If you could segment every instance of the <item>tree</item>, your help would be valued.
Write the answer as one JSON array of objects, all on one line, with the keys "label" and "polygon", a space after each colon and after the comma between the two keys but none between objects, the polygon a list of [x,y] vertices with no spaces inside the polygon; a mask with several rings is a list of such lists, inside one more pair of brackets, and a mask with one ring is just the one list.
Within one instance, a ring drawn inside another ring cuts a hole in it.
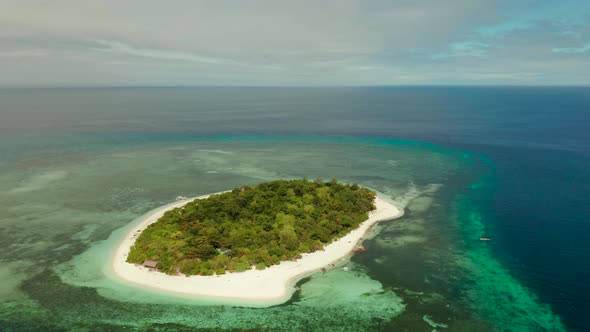
[{"label": "tree", "polygon": [[200,244],[195,248],[194,252],[196,256],[196,258],[198,258],[202,260],[206,260],[210,259],[215,256],[217,252],[214,247],[211,244],[205,243],[201,244]]},{"label": "tree", "polygon": [[319,180],[313,182],[303,179],[274,181],[250,187],[243,187],[223,194],[213,195],[206,199],[195,200],[182,207],[167,212],[155,223],[147,227],[137,239],[127,258],[130,263],[142,263],[145,259],[158,260],[160,271],[172,274],[178,273],[207,275],[221,274],[225,271],[245,271],[255,266],[260,269],[280,262],[284,260],[297,258],[302,253],[315,251],[358,226],[367,216],[367,212],[373,209],[374,193],[367,189],[352,185],[341,184],[334,180],[326,183]]},{"label": "tree", "polygon": [[289,250],[293,250],[297,248],[298,244],[298,238],[293,227],[289,224],[288,224],[283,227],[284,228],[280,231],[279,236],[282,244]]}]

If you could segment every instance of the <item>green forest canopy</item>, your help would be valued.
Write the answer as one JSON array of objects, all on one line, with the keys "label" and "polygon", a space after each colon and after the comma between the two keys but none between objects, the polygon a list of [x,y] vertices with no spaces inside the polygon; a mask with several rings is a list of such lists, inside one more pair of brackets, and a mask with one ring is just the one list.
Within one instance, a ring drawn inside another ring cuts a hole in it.
[{"label": "green forest canopy", "polygon": [[301,180],[279,180],[248,187],[241,187],[228,192],[211,196],[205,199],[197,199],[183,206],[166,212],[157,222],[150,225],[143,231],[131,249],[127,261],[140,264],[147,260],[159,261],[158,268],[167,274],[207,275],[222,274],[228,271],[243,271],[253,268],[262,269],[289,259],[296,259],[302,254],[322,249],[324,245],[347,234],[368,218],[368,212],[374,209],[375,193],[356,184],[350,185],[338,183],[335,179],[329,182]]}]

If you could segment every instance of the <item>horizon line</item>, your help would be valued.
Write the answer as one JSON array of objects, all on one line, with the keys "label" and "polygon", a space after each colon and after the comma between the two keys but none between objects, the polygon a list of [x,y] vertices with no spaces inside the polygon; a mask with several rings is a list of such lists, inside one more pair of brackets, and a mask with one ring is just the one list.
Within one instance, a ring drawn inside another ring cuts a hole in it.
[{"label": "horizon line", "polygon": [[4,90],[17,89],[100,89],[131,88],[142,89],[159,88],[163,89],[170,88],[395,88],[401,88],[408,87],[417,88],[422,87],[426,88],[431,87],[454,87],[469,88],[467,87],[478,88],[500,87],[521,88],[590,88],[590,83],[588,84],[542,84],[538,85],[524,84],[384,84],[362,85],[39,85],[5,86],[0,85],[0,89]]}]

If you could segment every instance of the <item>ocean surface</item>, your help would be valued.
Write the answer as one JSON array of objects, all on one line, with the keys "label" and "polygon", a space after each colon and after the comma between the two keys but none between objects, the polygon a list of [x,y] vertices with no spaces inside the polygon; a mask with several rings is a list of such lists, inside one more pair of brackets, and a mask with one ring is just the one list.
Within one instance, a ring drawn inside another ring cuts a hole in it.
[{"label": "ocean surface", "polygon": [[[221,330],[434,331],[586,331],[590,299],[590,88],[426,87],[377,87],[369,88],[142,88],[0,89],[0,326],[0,331],[98,331],[143,330],[156,331]],[[115,245],[138,217],[175,199],[176,195],[195,196],[275,179],[300,177],[331,179],[358,183],[384,193],[407,210],[401,219],[381,223],[364,243],[368,251],[352,256],[349,272],[338,270],[316,274],[299,282],[300,289],[288,303],[268,308],[249,308],[201,302],[126,285],[111,277],[106,266]],[[481,236],[493,238],[488,242],[478,241]]]}]

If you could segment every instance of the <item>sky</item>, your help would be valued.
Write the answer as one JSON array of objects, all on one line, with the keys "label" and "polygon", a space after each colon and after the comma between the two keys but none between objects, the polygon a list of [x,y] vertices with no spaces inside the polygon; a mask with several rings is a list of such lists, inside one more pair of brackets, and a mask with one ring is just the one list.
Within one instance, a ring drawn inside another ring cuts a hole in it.
[{"label": "sky", "polygon": [[31,86],[344,86],[367,85],[590,85],[590,0],[311,0],[225,1],[172,0],[166,1],[142,0],[113,1],[109,0],[0,0],[0,86],[9,87]]}]

